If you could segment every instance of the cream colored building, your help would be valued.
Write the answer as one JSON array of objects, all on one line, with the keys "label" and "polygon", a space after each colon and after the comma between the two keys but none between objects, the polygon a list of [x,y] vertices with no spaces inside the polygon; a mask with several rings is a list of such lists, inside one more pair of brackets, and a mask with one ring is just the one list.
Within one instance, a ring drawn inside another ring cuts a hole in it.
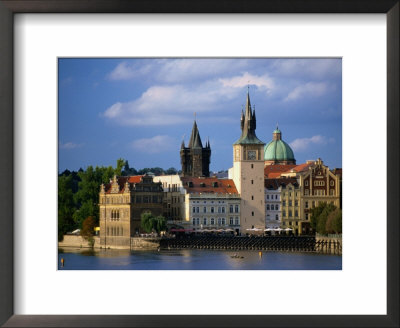
[{"label": "cream colored building", "polygon": [[215,177],[209,178],[202,177],[196,178],[186,177],[182,177],[182,184],[185,191],[184,219],[186,227],[195,231],[209,230],[231,232],[237,234],[241,234],[241,200],[233,181],[229,179],[219,179]]},{"label": "cream colored building", "polygon": [[255,110],[251,108],[249,93],[247,93],[246,108],[244,114],[242,110],[241,123],[241,127],[242,133],[240,139],[233,144],[233,168],[229,171],[232,178],[241,197],[241,227],[242,233],[248,233],[252,234],[256,233],[263,234],[265,227],[265,211],[264,188],[264,143],[258,139],[255,133],[256,125],[256,119]]}]

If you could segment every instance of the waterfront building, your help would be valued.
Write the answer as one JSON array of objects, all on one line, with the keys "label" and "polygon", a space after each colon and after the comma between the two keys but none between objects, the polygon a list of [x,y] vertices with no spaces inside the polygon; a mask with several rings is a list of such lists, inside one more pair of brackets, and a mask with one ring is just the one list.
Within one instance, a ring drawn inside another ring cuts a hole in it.
[{"label": "waterfront building", "polygon": [[264,153],[265,165],[281,165],[296,164],[296,162],[293,151],[289,145],[284,141],[282,139],[282,134],[277,125],[277,127],[273,132],[273,139],[266,146],[265,144]]},{"label": "waterfront building", "polygon": [[195,230],[216,230],[230,232],[241,233],[241,199],[233,180],[229,179],[219,179],[215,177],[200,177],[196,178],[190,177],[181,177],[185,199],[184,206],[184,212],[186,227]]},{"label": "waterfront building", "polygon": [[278,179],[265,179],[265,211],[266,215],[265,226],[268,229],[275,229],[280,228],[281,224],[281,186],[277,183]]},{"label": "waterfront building", "polygon": [[209,167],[211,155],[211,150],[210,145],[208,140],[205,145],[207,146],[203,147],[196,121],[194,122],[188,146],[189,147],[185,147],[184,139],[181,145],[180,154],[182,170],[182,176],[187,177],[197,177],[202,176],[209,177]]},{"label": "waterfront building", "polygon": [[163,200],[164,216],[167,220],[167,224],[180,224],[184,221],[185,215],[184,208],[185,198],[184,194],[185,192],[183,188],[182,181],[179,175],[166,175],[162,176],[156,176],[153,178],[153,182],[161,182],[164,193]]},{"label": "waterfront building", "polygon": [[131,237],[136,236],[144,232],[141,228],[141,215],[144,213],[149,213],[155,216],[163,215],[163,190],[160,182],[153,182],[153,176],[150,175],[132,176],[127,177],[115,176],[109,184],[102,184],[100,188],[99,199],[100,240],[101,247],[119,247],[123,248],[130,247]]},{"label": "waterfront building", "polygon": [[249,92],[247,94],[245,113],[241,112],[241,127],[242,133],[239,139],[233,145],[233,168],[229,170],[238,192],[241,198],[241,227],[242,233],[258,231],[263,234],[265,226],[265,211],[264,188],[264,143],[258,139],[255,132],[256,128],[256,116],[255,109],[251,107]]}]

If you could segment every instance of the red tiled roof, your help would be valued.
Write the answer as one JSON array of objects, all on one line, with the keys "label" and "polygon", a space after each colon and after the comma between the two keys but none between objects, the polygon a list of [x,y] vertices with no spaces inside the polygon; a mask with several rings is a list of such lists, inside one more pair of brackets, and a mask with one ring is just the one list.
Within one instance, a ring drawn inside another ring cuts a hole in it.
[{"label": "red tiled roof", "polygon": [[[238,194],[236,187],[232,179],[219,179],[215,177],[198,178],[192,177],[182,177],[181,179],[183,186],[187,191],[189,193],[219,193],[234,194]],[[214,183],[218,183],[216,187],[213,186]],[[189,182],[193,183],[189,186]]]},{"label": "red tiled roof", "polygon": [[[119,185],[120,193],[122,193],[124,192],[125,184],[128,180],[129,183],[138,183],[140,182],[143,175],[139,175],[137,176],[117,176],[117,181]],[[108,195],[111,191],[111,183],[107,183],[109,184],[105,184],[105,191]]]},{"label": "red tiled roof", "polygon": [[304,164],[295,165],[297,166],[292,169],[295,172],[302,172],[308,170],[308,168],[314,164],[315,163],[302,163]]},{"label": "red tiled roof", "polygon": [[289,164],[285,165],[281,164],[276,164],[278,165],[269,165],[265,166],[264,171],[265,178],[275,178],[279,177],[282,173],[287,171],[297,166],[294,164]]}]

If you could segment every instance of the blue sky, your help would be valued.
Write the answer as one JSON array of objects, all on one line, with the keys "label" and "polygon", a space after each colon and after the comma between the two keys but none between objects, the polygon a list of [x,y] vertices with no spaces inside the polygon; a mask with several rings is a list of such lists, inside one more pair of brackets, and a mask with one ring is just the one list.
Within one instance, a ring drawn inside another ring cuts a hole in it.
[{"label": "blue sky", "polygon": [[257,124],[256,135],[267,144],[272,138],[272,132],[278,123],[284,141],[291,145],[298,164],[320,157],[330,168],[342,167],[342,59],[188,59],[182,58],[160,59],[81,59],[65,58],[59,60],[59,173],[66,169],[75,170],[89,166],[114,166],[118,158],[129,160],[129,166],[138,169],[146,167],[180,168],[179,149],[183,138],[188,143],[195,114],[203,145],[209,137],[212,151],[210,170],[217,171],[232,167],[232,145],[240,136],[240,115],[242,107],[245,103],[248,85],[251,101],[256,110]]}]

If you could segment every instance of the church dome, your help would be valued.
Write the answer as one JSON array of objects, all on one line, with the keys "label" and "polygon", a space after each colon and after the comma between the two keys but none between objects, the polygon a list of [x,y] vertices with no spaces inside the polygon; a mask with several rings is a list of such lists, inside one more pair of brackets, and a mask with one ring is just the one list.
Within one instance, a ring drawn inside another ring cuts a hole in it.
[{"label": "church dome", "polygon": [[265,161],[271,164],[295,164],[296,162],[293,151],[289,145],[281,139],[281,131],[277,128],[273,132],[273,140],[267,144],[264,148],[264,155]]}]

